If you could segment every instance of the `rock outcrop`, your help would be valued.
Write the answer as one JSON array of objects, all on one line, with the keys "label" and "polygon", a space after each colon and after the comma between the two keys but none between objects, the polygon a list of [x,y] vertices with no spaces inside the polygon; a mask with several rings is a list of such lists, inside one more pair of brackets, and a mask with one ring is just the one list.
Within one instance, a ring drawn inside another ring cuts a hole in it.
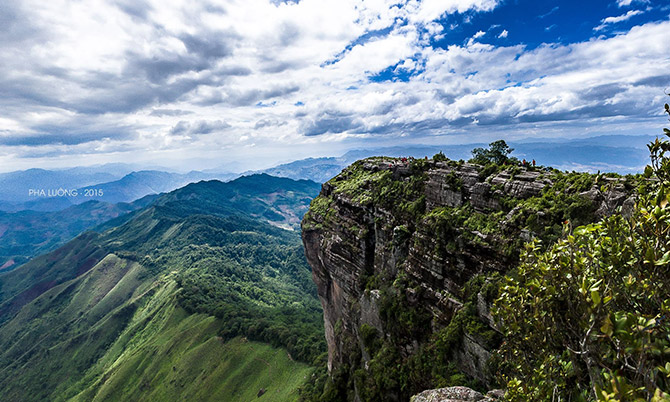
[{"label": "rock outcrop", "polygon": [[444,388],[424,391],[412,397],[410,402],[492,402],[501,400],[504,393],[499,390],[490,391],[485,395],[466,387],[456,386],[457,387]]},{"label": "rock outcrop", "polygon": [[[365,376],[374,348],[366,347],[366,336],[360,328],[374,328],[380,341],[397,351],[402,360],[421,353],[432,340],[431,335],[447,327],[468,302],[465,285],[475,277],[485,278],[497,272],[502,274],[517,262],[521,244],[533,238],[553,240],[567,227],[592,221],[629,202],[622,180],[614,180],[604,193],[595,176],[517,167],[501,171],[485,172],[481,166],[450,161],[440,162],[429,160],[404,161],[388,158],[370,158],[356,163],[325,184],[302,223],[304,247],[323,307],[330,371],[345,370],[344,377]],[[451,349],[449,359],[470,378],[489,387],[494,385],[487,364],[491,347],[491,340],[463,329],[459,339]],[[474,319],[487,328],[495,324],[488,310],[491,301],[480,291],[474,297]],[[401,313],[391,308],[394,298],[403,302],[408,314],[426,327],[414,328]],[[391,391],[385,398],[391,400],[402,397]],[[417,396],[416,401],[435,400]],[[357,389],[353,399],[359,398]]]}]

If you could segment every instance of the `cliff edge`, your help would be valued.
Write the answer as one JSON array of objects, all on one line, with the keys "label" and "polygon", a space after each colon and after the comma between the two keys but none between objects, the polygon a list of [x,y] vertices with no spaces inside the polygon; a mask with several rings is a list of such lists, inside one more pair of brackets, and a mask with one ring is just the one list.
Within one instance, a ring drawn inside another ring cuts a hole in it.
[{"label": "cliff edge", "polygon": [[536,237],[547,244],[556,240],[566,228],[592,222],[622,207],[624,213],[632,207],[633,178],[561,172],[549,169],[517,166],[481,166],[463,162],[375,157],[356,162],[325,184],[302,222],[302,239],[323,308],[328,352],[328,365],[333,393],[349,400],[404,400],[426,389],[465,385],[481,390],[496,386],[491,352],[501,341],[488,310],[493,298],[487,283],[516,264],[524,243]]}]

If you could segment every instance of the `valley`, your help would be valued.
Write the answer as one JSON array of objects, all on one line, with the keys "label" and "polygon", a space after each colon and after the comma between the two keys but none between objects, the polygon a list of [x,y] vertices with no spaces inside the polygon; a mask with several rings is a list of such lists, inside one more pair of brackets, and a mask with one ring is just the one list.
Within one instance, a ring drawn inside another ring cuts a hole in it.
[{"label": "valley", "polygon": [[175,394],[185,399],[216,396],[222,400],[241,400],[265,390],[265,400],[296,400],[298,388],[314,370],[308,364],[324,351],[321,312],[296,232],[275,227],[268,222],[289,224],[304,212],[320,185],[264,176],[250,176],[231,183],[201,182],[160,197],[102,233],[86,232],[55,251],[36,258],[0,278],[0,397],[4,400],[174,400]]}]

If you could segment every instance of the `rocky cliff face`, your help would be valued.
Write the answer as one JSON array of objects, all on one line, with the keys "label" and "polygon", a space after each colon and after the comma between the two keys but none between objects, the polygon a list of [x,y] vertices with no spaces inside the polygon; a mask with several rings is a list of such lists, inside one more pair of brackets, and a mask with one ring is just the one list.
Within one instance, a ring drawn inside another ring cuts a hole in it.
[{"label": "rocky cliff face", "polygon": [[[405,161],[388,158],[370,158],[356,163],[325,184],[302,223],[305,250],[323,307],[328,351],[328,369],[349,392],[347,399],[364,400],[380,394],[387,400],[407,400],[408,396],[428,388],[451,385],[460,379],[486,386],[494,385],[488,358],[497,341],[493,322],[488,310],[492,297],[485,288],[488,280],[516,263],[523,243],[535,237],[549,243],[571,226],[593,221],[618,207],[629,208],[633,204],[628,194],[632,185],[621,178],[599,178],[586,174],[568,174],[540,169],[483,167],[462,162],[425,160]],[[378,383],[397,371],[399,380],[391,384]],[[441,367],[450,370],[448,375],[438,372]]]}]

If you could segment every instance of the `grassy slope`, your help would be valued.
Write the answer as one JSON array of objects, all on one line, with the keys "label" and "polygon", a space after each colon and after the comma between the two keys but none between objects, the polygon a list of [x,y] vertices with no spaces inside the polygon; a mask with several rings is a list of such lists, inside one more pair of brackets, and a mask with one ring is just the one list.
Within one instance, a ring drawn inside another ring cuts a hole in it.
[{"label": "grassy slope", "polygon": [[287,401],[297,399],[297,389],[313,370],[305,365],[291,360],[285,350],[238,338],[224,343],[216,334],[221,324],[216,318],[202,314],[189,315],[174,303],[174,283],[169,283],[143,308],[138,312],[128,328],[87,376],[60,396],[58,400],[65,400],[75,392],[82,390],[72,399],[76,401],[115,401],[119,400],[152,401],[191,400],[244,401],[256,399],[259,389],[266,389],[268,393],[258,400],[278,400]]},{"label": "grassy slope", "polygon": [[140,281],[141,266],[110,254],[86,274],[55,287],[25,306],[19,314],[0,328],[0,360],[4,368],[0,373],[0,384],[4,400],[145,400],[150,401],[173,400],[253,400],[262,387],[269,391],[261,400],[296,400],[298,387],[313,370],[304,364],[292,361],[285,350],[237,338],[225,343],[216,335],[222,324],[218,319],[202,314],[188,314],[176,304],[176,284],[169,273],[156,282]]},{"label": "grassy slope", "polygon": [[[287,261],[299,244],[299,235],[257,221],[190,214],[181,201],[142,210],[120,226],[101,235],[87,233],[54,252],[37,258],[17,270],[0,276],[0,318],[6,321],[0,323],[0,401],[59,400],[255,400],[261,387],[269,391],[258,400],[296,400],[298,388],[313,371],[308,365],[292,361],[286,350],[255,342],[246,342],[238,337],[225,342],[217,336],[229,323],[204,313],[189,313],[180,306],[178,278],[198,280],[211,274],[220,279],[224,290],[229,282],[239,287],[228,302],[273,306],[317,303],[311,284],[303,289],[302,277],[310,273],[304,263]],[[300,273],[285,270],[298,269]]]}]

